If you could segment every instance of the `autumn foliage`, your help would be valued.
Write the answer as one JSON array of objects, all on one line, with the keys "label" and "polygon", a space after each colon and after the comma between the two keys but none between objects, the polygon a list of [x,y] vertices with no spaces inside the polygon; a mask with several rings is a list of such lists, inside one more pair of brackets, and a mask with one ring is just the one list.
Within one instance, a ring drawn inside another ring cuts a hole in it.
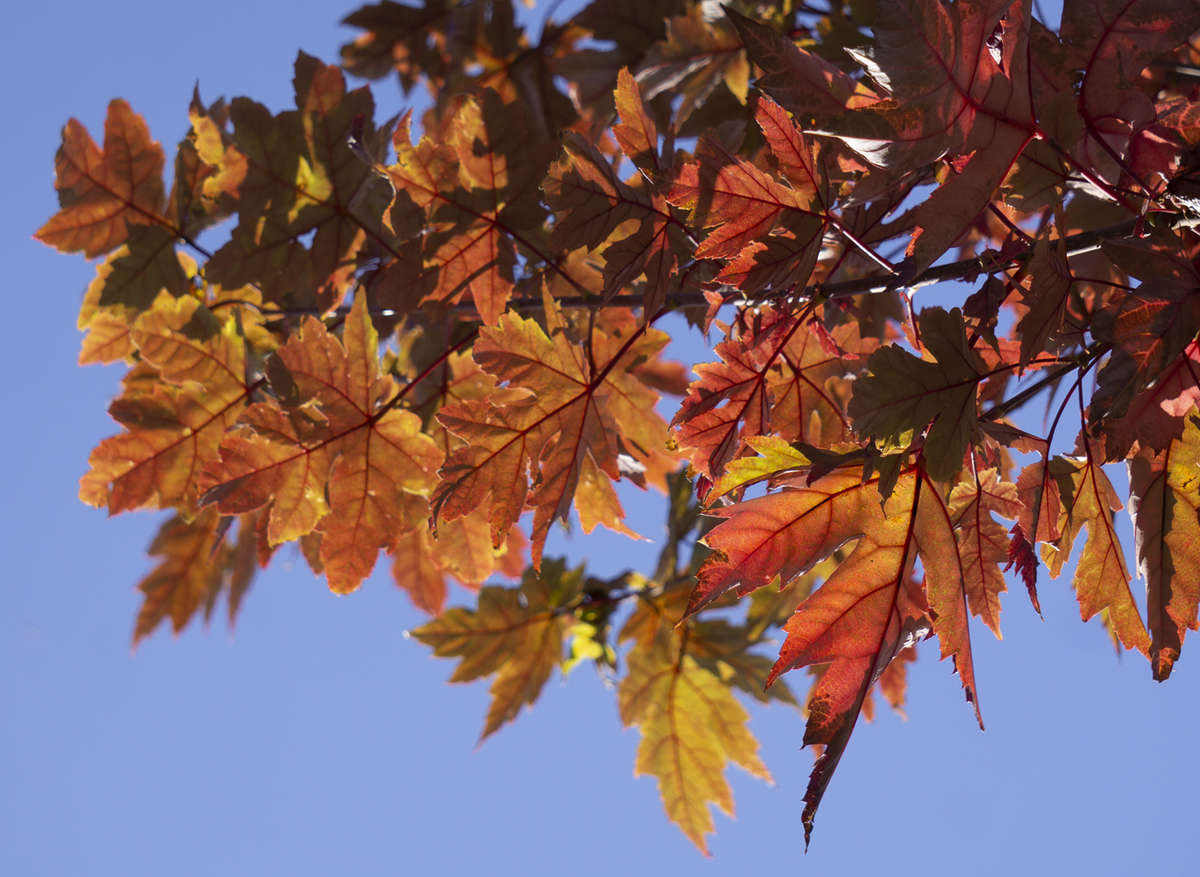
[{"label": "autumn foliage", "polygon": [[[1007,573],[1038,607],[1037,584],[1070,568],[1083,620],[1099,615],[1117,647],[1146,655],[1154,680],[1170,676],[1200,603],[1200,51],[1200,5],[1176,0],[1066,0],[1060,27],[1036,19],[1027,0],[883,0],[832,4],[595,0],[562,21],[515,12],[509,0],[428,0],[420,7],[387,2],[357,10],[345,22],[361,31],[334,67],[302,53],[294,64],[295,108],[276,113],[247,97],[189,104],[187,134],[168,155],[125,100],[110,103],[101,146],[73,119],[55,161],[60,209],[36,234],[47,245],[100,260],[81,307],[82,363],[124,363],[129,371],[109,410],[120,430],[95,447],[79,495],[110,514],[151,507],[168,515],[152,545],[135,643],[168,619],[176,632],[224,599],[232,622],[256,573],[290,542],[337,593],[354,592],[385,556],[396,582],[430,618],[411,635],[456,664],[451,681],[492,680],[484,738],[536,700],[551,673],[594,661],[616,675],[620,718],[642,734],[635,772],[656,776],[668,816],[702,849],[713,825],[709,804],[732,813],[728,764],[768,779],[740,697],[797,703],[787,682],[806,688],[804,741],[818,752],[802,813],[807,841],[823,793],[874,690],[899,707],[917,644],[949,661],[981,726],[971,637],[998,632]],[[666,496],[659,565],[603,578],[543,552],[556,522],[632,534],[616,486],[622,480]],[[415,109],[378,120],[372,90],[348,80],[396,77]],[[949,279],[972,284],[953,308],[920,306],[922,289]],[[673,335],[712,340],[709,362],[678,362]],[[1113,518],[1127,505],[1137,544],[1121,545]]]}]

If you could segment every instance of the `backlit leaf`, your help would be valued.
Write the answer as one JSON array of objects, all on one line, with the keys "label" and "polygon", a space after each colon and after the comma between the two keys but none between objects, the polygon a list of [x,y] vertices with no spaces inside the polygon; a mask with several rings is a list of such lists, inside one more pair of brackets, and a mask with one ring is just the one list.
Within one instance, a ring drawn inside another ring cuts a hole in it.
[{"label": "backlit leaf", "polygon": [[280,368],[271,379],[277,390],[293,389],[297,396],[289,411],[275,401],[253,405],[243,422],[245,428],[231,434],[222,444],[220,462],[210,465],[205,475],[207,498],[225,512],[243,512],[271,503],[268,531],[272,544],[295,539],[319,527],[322,533],[320,555],[331,589],[342,593],[354,590],[374,567],[380,548],[387,549],[397,534],[415,527],[427,513],[426,500],[443,453],[422,430],[419,417],[393,404],[397,388],[391,378],[379,375],[378,338],[366,309],[365,297],[356,297],[340,341],[314,318],[307,318],[300,332],[277,351]]},{"label": "backlit leaf", "polygon": [[206,621],[218,597],[223,593],[227,594],[230,622],[234,621],[243,596],[255,572],[254,537],[255,521],[252,515],[242,518],[235,544],[227,535],[230,520],[221,518],[213,509],[207,509],[190,521],[178,515],[173,516],[160,527],[149,549],[150,556],[161,558],[156,567],[137,585],[144,598],[137,617],[133,638],[135,647],[167,619],[177,635],[202,608]]},{"label": "backlit leaf", "polygon": [[[532,557],[538,565],[551,522],[568,516],[584,468],[593,466],[614,482],[623,477],[622,457],[646,468],[666,449],[666,423],[653,411],[658,396],[631,373],[643,360],[656,360],[667,339],[663,333],[628,322],[592,334],[595,370],[559,323],[550,336],[533,320],[506,313],[496,329],[484,328],[475,344],[475,358],[482,368],[505,383],[510,396],[448,405],[438,415],[444,427],[467,443],[448,456],[433,502],[438,516],[453,520],[482,505],[489,505],[493,539],[497,544],[527,506],[534,509]],[[619,505],[611,498],[604,509],[589,505],[589,520],[620,531]],[[561,320],[551,299],[545,299],[550,320]]]},{"label": "backlit leaf", "polygon": [[251,389],[245,381],[245,346],[232,317],[221,323],[194,298],[174,299],[165,294],[134,322],[129,335],[145,362],[126,377],[123,394],[110,406],[111,415],[127,427],[126,432],[101,441],[89,458],[91,469],[81,480],[80,498],[92,505],[106,506],[111,514],[143,506],[164,508],[195,503],[199,494],[198,475],[215,458],[222,435],[240,414]]},{"label": "backlit leaf", "polygon": [[657,777],[666,813],[699,848],[707,853],[706,836],[714,830],[708,804],[714,804],[728,815],[733,815],[733,795],[723,774],[727,764],[733,762],[757,777],[770,780],[770,775],[758,756],[758,743],[745,727],[749,716],[729,690],[714,674],[699,666],[691,656],[670,648],[671,638],[659,637],[649,646],[636,646],[628,656],[628,671],[617,692],[623,724],[638,726],[641,734],[634,775],[648,774]]},{"label": "backlit leaf", "polygon": [[1131,587],[1130,577],[1112,515],[1123,506],[1088,443],[1084,458],[1077,460],[1059,458],[1060,471],[1056,476],[1062,500],[1062,507],[1057,524],[1063,535],[1059,539],[1042,547],[1042,555],[1053,578],[1060,574],[1079,532],[1086,527],[1088,533],[1083,550],[1077,561],[1074,584],[1084,622],[1100,613],[1116,644],[1148,654],[1150,638],[1142,621]]},{"label": "backlit leaf", "polygon": [[[616,689],[623,722],[641,729],[637,771],[656,776],[668,816],[702,849],[713,827],[710,804],[732,811],[728,763],[767,777],[738,696],[800,704],[785,680],[807,685],[805,741],[818,755],[799,816],[806,836],[858,719],[882,700],[901,710],[915,644],[935,634],[979,720],[970,628],[973,614],[999,637],[1000,600],[1011,570],[1038,609],[1038,565],[1060,576],[1085,528],[1074,584],[1084,619],[1099,615],[1118,647],[1148,653],[1154,678],[1166,679],[1198,622],[1200,381],[1200,116],[1194,111],[1200,5],[1172,0],[1066,0],[1058,27],[1031,0],[903,0],[723,5],[705,0],[587,0],[528,15],[509,0],[412,0],[364,5],[345,20],[357,33],[336,67],[300,52],[293,67],[294,106],[278,112],[250,97],[190,99],[184,136],[168,157],[124,101],[109,105],[103,149],[72,119],[55,162],[59,209],[36,237],[98,261],[79,310],[80,363],[119,363],[125,374],[110,411],[122,430],[95,448],[79,494],[94,506],[169,510],[152,549],[134,641],[228,605],[231,625],[255,574],[286,541],[339,594],[355,590],[387,552],[393,582],[429,620],[415,637],[456,662],[455,680],[491,678],[485,737],[537,699],[553,669],[589,664]],[[611,552],[591,574],[543,556],[554,523],[660,542],[648,569]],[[1148,595],[1144,626],[1121,547],[1110,463],[1127,463],[1137,557]],[[346,83],[346,76],[393,76],[417,103],[377,122],[372,86]],[[620,480],[666,494],[666,531],[631,513]]]},{"label": "backlit leaf", "polygon": [[718,553],[703,566],[687,611],[695,612],[731,589],[744,596],[778,578],[784,585],[854,539],[854,547],[823,585],[802,603],[784,627],[788,634],[768,683],[784,671],[809,665],[832,663],[810,696],[806,742],[826,745],[810,780],[803,820],[808,834],[825,788],[841,756],[870,687],[900,650],[926,635],[932,623],[925,613],[925,595],[911,581],[912,566],[919,557],[926,571],[925,589],[944,657],[953,656],[969,702],[976,700],[967,618],[965,586],[951,517],[932,483],[920,471],[902,475],[885,507],[873,480],[864,481],[860,472],[839,469],[808,484],[805,475],[780,476],[777,492],[710,511],[723,520],[704,539]]},{"label": "backlit leaf", "polygon": [[62,143],[56,157],[56,180],[60,209],[36,234],[38,239],[64,252],[81,252],[89,258],[106,253],[126,241],[129,225],[160,223],[164,202],[162,174],[165,158],[161,145],[152,140],[144,119],[135,113],[125,101],[117,99],[110,103],[106,119],[103,149],[97,147],[86,128],[73,118],[63,130]]},{"label": "backlit leaf", "polygon": [[535,702],[553,669],[562,662],[564,636],[569,626],[569,616],[558,611],[576,595],[581,577],[579,570],[567,572],[562,561],[548,561],[540,574],[529,570],[519,588],[487,586],[480,590],[477,609],[452,608],[410,634],[433,648],[437,656],[460,658],[450,682],[465,682],[494,675],[490,690],[492,699],[480,741],[514,719],[522,708]]},{"label": "backlit leaf", "polygon": [[1001,481],[995,469],[986,469],[974,481],[964,480],[954,487],[950,499],[952,514],[959,524],[958,539],[968,606],[999,637],[999,595],[1006,590],[1001,564],[1007,563],[1010,558],[1008,529],[993,518],[993,514],[1016,520],[1022,509],[1016,485]]},{"label": "backlit leaf", "polygon": [[1130,461],[1131,509],[1136,532],[1139,571],[1146,583],[1148,600],[1147,610],[1151,641],[1149,646],[1154,678],[1161,681],[1168,678],[1180,654],[1186,631],[1200,629],[1197,620],[1197,608],[1200,603],[1200,564],[1195,549],[1200,542],[1200,491],[1197,484],[1197,453],[1200,449],[1200,431],[1194,415],[1189,418],[1181,440],[1172,442],[1161,455],[1145,451]]},{"label": "backlit leaf", "polygon": [[842,377],[863,352],[870,350],[850,323],[834,329],[830,336],[835,344],[843,347],[842,356],[830,351],[819,338],[823,329],[772,309],[763,309],[730,328],[728,339],[714,346],[722,361],[695,366],[699,379],[694,381],[673,423],[681,445],[689,450],[693,467],[709,477],[718,477],[730,462],[744,453],[746,439],[752,436],[778,434],[788,439],[822,445],[850,438],[849,423],[845,410],[850,385]]},{"label": "backlit leaf", "polygon": [[928,428],[923,450],[932,476],[943,483],[953,482],[961,469],[964,453],[977,434],[977,387],[986,370],[980,357],[968,347],[961,312],[933,308],[922,311],[921,338],[930,359],[919,359],[895,344],[873,353],[867,364],[871,374],[856,381],[848,410],[860,434],[902,445]]}]

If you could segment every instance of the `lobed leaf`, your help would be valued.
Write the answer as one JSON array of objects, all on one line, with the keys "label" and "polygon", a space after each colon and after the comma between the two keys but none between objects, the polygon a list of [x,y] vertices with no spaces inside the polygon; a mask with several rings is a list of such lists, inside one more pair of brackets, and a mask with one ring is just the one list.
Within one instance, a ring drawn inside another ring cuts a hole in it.
[{"label": "lobed leaf", "polygon": [[1058,577],[1080,531],[1086,527],[1088,535],[1077,562],[1074,583],[1082,618],[1085,622],[1100,613],[1116,645],[1148,654],[1150,639],[1142,620],[1130,587],[1130,577],[1112,514],[1123,506],[1095,456],[1093,446],[1087,441],[1082,460],[1057,458],[1056,482],[1063,502],[1056,524],[1062,535],[1056,540],[1043,546],[1042,555],[1052,577]]},{"label": "lobed leaf", "polygon": [[343,593],[355,590],[374,567],[380,548],[388,549],[398,534],[416,527],[427,514],[426,498],[433,488],[433,474],[443,455],[414,414],[393,405],[398,398],[392,380],[379,374],[378,337],[367,313],[365,297],[356,297],[340,342],[314,317],[277,352],[279,366],[271,382],[285,398],[295,394],[287,408],[277,402],[259,403],[248,411],[243,428],[222,441],[220,459],[205,471],[206,498],[223,511],[245,512],[270,503],[268,530],[271,545],[301,537],[316,528],[321,529],[320,558],[331,588]]},{"label": "lobed leaf", "polygon": [[770,782],[770,775],[758,756],[758,743],[745,727],[749,717],[724,683],[689,656],[672,649],[668,638],[659,637],[649,646],[635,647],[628,656],[628,671],[619,688],[618,697],[622,722],[627,726],[638,725],[641,735],[634,774],[656,776],[667,815],[707,855],[706,835],[714,830],[708,804],[714,804],[728,815],[733,815],[733,795],[723,775],[729,761]]},{"label": "lobed leaf", "polygon": [[[854,545],[821,587],[808,596],[784,626],[788,634],[767,684],[788,670],[814,664],[831,664],[811,693],[805,742],[826,746],[810,779],[803,818],[807,841],[819,802],[847,743],[870,687],[901,650],[928,634],[931,626],[941,642],[942,657],[953,657],[968,701],[977,702],[968,627],[966,587],[951,514],[932,483],[920,470],[901,474],[890,499],[883,504],[875,479],[864,479],[862,472],[840,468],[810,482],[804,474],[777,476],[777,492],[710,511],[722,520],[704,539],[717,553],[704,564],[687,610],[692,614],[732,589],[743,596],[777,579],[783,586],[852,541]],[[923,591],[912,583],[911,570],[919,557],[927,573]],[[925,615],[926,594],[931,614]]]},{"label": "lobed leaf", "polygon": [[930,360],[919,359],[895,344],[878,350],[868,360],[869,375],[856,380],[848,411],[859,434],[901,446],[913,441],[913,436],[926,430],[923,453],[931,475],[941,483],[953,483],[962,468],[964,453],[978,434],[977,387],[987,371],[981,359],[968,345],[961,313],[957,308],[948,313],[940,308],[927,308],[921,314],[921,338]]},{"label": "lobed leaf", "polygon": [[1196,466],[1200,429],[1193,414],[1188,420],[1181,439],[1173,442],[1160,454],[1144,451],[1130,461],[1131,511],[1135,529],[1139,572],[1146,582],[1150,639],[1149,650],[1154,678],[1160,681],[1167,679],[1179,657],[1186,631],[1199,629],[1196,610],[1200,602],[1200,565],[1195,550],[1200,534],[1200,494],[1197,490]]},{"label": "lobed leaf", "polygon": [[245,380],[245,346],[232,316],[221,323],[194,298],[173,299],[165,294],[156,300],[155,307],[139,316],[130,330],[130,339],[145,361],[125,378],[123,394],[110,406],[110,414],[127,427],[125,432],[102,441],[88,458],[92,469],[81,479],[80,498],[91,505],[106,506],[111,514],[145,506],[167,508],[178,505],[193,506],[199,498],[198,474],[215,458],[222,435],[241,413],[251,389]]},{"label": "lobed leaf", "polygon": [[97,146],[84,126],[72,118],[63,129],[62,142],[55,159],[56,181],[60,210],[38,230],[35,237],[63,252],[80,252],[90,258],[104,254],[121,245],[127,238],[129,226],[163,222],[161,215],[164,205],[162,172],[166,157],[160,144],[152,140],[144,119],[133,111],[125,100],[115,99],[108,105],[103,149]]},{"label": "lobed leaf", "polygon": [[486,676],[494,676],[490,691],[492,698],[480,742],[513,719],[524,706],[534,703],[553,669],[562,662],[563,639],[570,622],[561,609],[577,594],[580,578],[579,571],[567,572],[562,561],[547,562],[540,574],[528,572],[520,588],[485,587],[480,590],[477,609],[451,608],[410,634],[433,648],[436,656],[460,658],[450,682],[467,682]]},{"label": "lobed leaf", "polygon": [[[557,325],[551,338],[534,320],[510,314],[501,317],[497,329],[482,328],[474,349],[475,359],[484,370],[503,382],[509,392],[483,400],[446,405],[437,416],[443,426],[466,443],[448,456],[432,501],[436,516],[451,521],[481,506],[489,507],[493,541],[497,545],[527,506],[534,509],[532,556],[537,567],[552,520],[566,518],[574,501],[588,530],[597,523],[621,532],[623,513],[608,483],[640,470],[659,468],[666,449],[666,423],[653,411],[658,396],[637,377],[636,370],[644,360],[656,360],[668,337],[656,330],[619,323],[612,333],[597,327],[590,337],[595,363],[594,368],[566,335],[552,299],[545,298],[548,320]],[[581,480],[592,488],[579,494]]]}]

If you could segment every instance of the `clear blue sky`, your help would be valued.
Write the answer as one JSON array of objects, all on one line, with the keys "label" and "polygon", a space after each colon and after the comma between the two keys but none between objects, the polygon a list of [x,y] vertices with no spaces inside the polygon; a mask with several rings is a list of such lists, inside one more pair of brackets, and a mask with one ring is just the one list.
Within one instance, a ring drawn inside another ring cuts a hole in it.
[{"label": "clear blue sky", "polygon": [[[811,852],[804,857],[799,811],[812,756],[800,748],[803,719],[788,708],[753,709],[753,727],[778,784],[771,788],[734,772],[738,819],[718,817],[713,860],[704,860],[665,818],[652,780],[631,778],[637,733],[620,729],[613,694],[585,667],[564,684],[553,679],[537,706],[476,750],[486,702],[485,686],[447,686],[450,667],[401,633],[421,620],[383,573],[350,598],[336,598],[285,552],[252,588],[236,633],[194,626],[177,639],[161,632],[131,654],[129,638],[156,515],[136,514],[111,519],[75,499],[89,448],[116,428],[104,412],[121,370],[78,369],[75,317],[91,266],[34,243],[30,233],[53,212],[52,163],[61,124],[74,114],[99,137],[108,98],[125,96],[168,147],[185,132],[187,101],[197,79],[206,99],[247,93],[280,110],[291,98],[291,64],[298,47],[331,61],[347,35],[335,22],[351,8],[334,3],[67,3],[13,4],[5,15],[2,154],[6,204],[0,241],[8,274],[8,336],[2,350],[4,499],[0,507],[7,598],[0,616],[0,875],[483,874],[651,874],[676,866],[700,874],[791,873],[854,875],[1186,872],[1195,831],[1195,794],[1200,767],[1192,748],[1200,712],[1200,636],[1190,637],[1171,681],[1156,685],[1143,658],[1117,659],[1098,624],[1082,625],[1067,580],[1040,579],[1044,624],[1019,591],[1006,596],[1003,644],[976,628],[976,672],[987,732],[981,735],[950,671],[927,646],[912,675],[907,722],[887,712],[873,725],[860,724],[820,811]],[[577,557],[647,551],[617,540],[573,545]],[[398,89],[389,81],[376,86],[384,116],[399,106]],[[651,496],[642,528],[653,536],[661,510]]]}]

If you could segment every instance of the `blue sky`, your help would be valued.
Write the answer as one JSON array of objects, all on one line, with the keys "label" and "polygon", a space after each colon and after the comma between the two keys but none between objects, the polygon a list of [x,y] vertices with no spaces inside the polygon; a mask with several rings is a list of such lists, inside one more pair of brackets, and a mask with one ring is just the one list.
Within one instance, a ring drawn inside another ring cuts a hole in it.
[{"label": "blue sky", "polygon": [[[477,750],[486,702],[485,686],[447,686],[451,666],[402,634],[421,619],[382,573],[352,597],[336,598],[286,551],[254,584],[235,632],[195,625],[178,638],[160,632],[131,654],[129,638],[155,514],[108,517],[75,498],[90,447],[116,429],[104,411],[121,371],[77,367],[76,313],[92,267],[33,242],[31,234],[53,211],[52,164],[62,122],[76,115],[98,136],[109,97],[125,96],[168,147],[185,132],[187,100],[197,79],[205,99],[247,93],[280,110],[291,98],[291,65],[298,47],[331,61],[348,34],[335,24],[350,8],[331,3],[86,4],[70,0],[9,8],[3,40],[10,71],[1,84],[8,122],[0,132],[7,201],[0,243],[9,275],[9,337],[1,348],[6,491],[0,514],[8,596],[0,621],[0,870],[5,875],[416,874],[643,874],[677,866],[705,874],[781,871],[827,875],[1082,872],[1097,875],[1183,870],[1195,829],[1193,793],[1200,769],[1190,746],[1200,711],[1200,640],[1189,639],[1171,681],[1159,686],[1139,657],[1117,659],[1098,624],[1082,625],[1067,580],[1039,580],[1045,623],[1019,591],[1006,595],[1003,643],[976,629],[976,674],[987,732],[981,734],[950,670],[927,646],[912,673],[907,721],[889,713],[859,728],[822,805],[810,854],[804,857],[799,811],[812,756],[800,748],[803,719],[786,707],[752,708],[752,725],[778,784],[771,788],[734,771],[737,821],[718,816],[712,860],[704,860],[665,818],[652,780],[631,778],[637,733],[620,729],[613,693],[587,667],[549,685],[537,705]],[[655,550],[613,538],[568,545],[576,558],[646,557]],[[654,495],[643,499],[635,529],[655,534],[661,509]],[[375,86],[383,118],[400,106],[398,88],[388,81]]]}]

